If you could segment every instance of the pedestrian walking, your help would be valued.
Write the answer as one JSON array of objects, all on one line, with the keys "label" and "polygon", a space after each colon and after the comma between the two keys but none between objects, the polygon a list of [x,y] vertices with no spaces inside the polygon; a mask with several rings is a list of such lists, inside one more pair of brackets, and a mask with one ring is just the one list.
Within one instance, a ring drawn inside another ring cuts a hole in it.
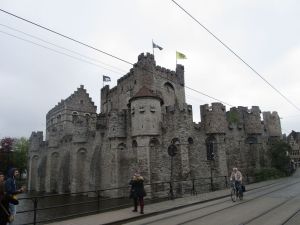
[{"label": "pedestrian walking", "polygon": [[[9,196],[9,212],[13,218],[15,217],[16,213],[16,205],[18,204],[14,204],[17,202],[17,195],[24,192],[26,188],[22,187],[19,189],[18,190],[16,186],[16,182],[15,178],[19,175],[19,171],[15,168],[11,168],[9,171],[7,181],[6,179],[5,186],[5,190],[7,195]],[[11,202],[10,200],[12,199],[16,202]],[[14,224],[11,222],[7,224]]]},{"label": "pedestrian walking", "polygon": [[130,198],[132,198],[134,203],[134,207],[133,212],[137,212],[138,210],[138,203],[140,206],[140,213],[143,214],[144,214],[144,198],[146,195],[146,193],[144,187],[144,179],[139,173],[135,173],[131,180],[129,184],[131,185],[130,196]]},{"label": "pedestrian walking", "polygon": [[5,225],[11,221],[12,219],[11,215],[9,211],[9,203],[15,204],[19,203],[18,202],[5,193],[4,173],[0,171],[0,225]]}]

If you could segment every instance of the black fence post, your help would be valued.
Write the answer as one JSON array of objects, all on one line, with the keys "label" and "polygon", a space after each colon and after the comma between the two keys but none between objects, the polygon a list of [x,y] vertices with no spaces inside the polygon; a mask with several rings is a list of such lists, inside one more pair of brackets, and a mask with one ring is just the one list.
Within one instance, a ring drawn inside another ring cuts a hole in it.
[{"label": "black fence post", "polygon": [[193,177],[192,182],[192,187],[191,194],[193,195],[197,195],[197,193],[195,189],[195,180]]},{"label": "black fence post", "polygon": [[173,186],[173,182],[169,182],[170,187],[169,194],[170,199],[173,200],[174,198]]},{"label": "black fence post", "polygon": [[225,176],[225,185],[227,189],[228,187],[228,183],[227,176]]},{"label": "black fence post", "polygon": [[211,191],[214,191],[214,187],[212,173],[210,179]]},{"label": "black fence post", "polygon": [[100,211],[100,190],[97,190],[97,201],[98,211]]},{"label": "black fence post", "polygon": [[33,197],[34,211],[34,215],[33,224],[36,225],[37,210],[38,199],[35,197],[34,199]]}]

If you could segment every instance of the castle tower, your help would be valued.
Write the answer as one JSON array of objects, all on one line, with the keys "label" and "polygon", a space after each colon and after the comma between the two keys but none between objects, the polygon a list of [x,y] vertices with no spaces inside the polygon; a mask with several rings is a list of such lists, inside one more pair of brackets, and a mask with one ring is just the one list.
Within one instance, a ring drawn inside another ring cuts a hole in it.
[{"label": "castle tower", "polygon": [[41,151],[44,146],[43,143],[43,132],[39,131],[37,132],[32,132],[32,133],[29,139],[29,165],[28,170],[29,168],[28,175],[28,190],[37,190],[38,186],[38,172],[37,174],[38,169],[38,165],[39,157],[42,153],[42,151]]},{"label": "castle tower", "polygon": [[244,111],[243,112],[244,116],[244,120],[245,132],[248,134],[261,134],[262,132],[262,125],[261,118],[260,116],[261,112],[258,106],[251,106],[253,107],[249,110],[248,111],[246,107]]},{"label": "castle tower", "polygon": [[226,118],[226,109],[224,105],[220,103],[212,103],[211,108],[207,104],[200,106],[201,120],[204,125],[205,132],[207,135],[206,142],[207,160],[209,160],[209,156],[213,152],[214,159],[210,166],[214,165],[216,173],[216,175],[221,176],[227,176],[227,164],[225,140],[225,135],[227,130],[228,124]]},{"label": "castle tower", "polygon": [[162,111],[161,109],[162,99],[154,94],[146,87],[142,87],[139,91],[134,97],[130,99],[131,120],[132,130],[132,136],[153,135],[160,135],[160,126],[162,118]]},{"label": "castle tower", "polygon": [[43,142],[43,132],[41,131],[37,131],[39,132],[32,132],[31,137],[30,135],[29,142],[30,146],[29,147],[30,151],[36,151],[40,150],[40,147]]},{"label": "castle tower", "polygon": [[71,96],[64,100],[62,100],[53,108],[47,113],[46,118],[46,141],[48,141],[48,147],[58,147],[59,142],[62,137],[66,135],[73,135],[73,142],[84,142],[87,140],[88,130],[95,130],[96,118],[96,112],[97,108],[82,84]]},{"label": "castle tower", "polygon": [[212,103],[211,107],[210,107],[206,104],[200,106],[201,118],[201,120],[204,124],[206,134],[225,134],[227,129],[226,113],[226,109],[224,105],[221,103]]},{"label": "castle tower", "polygon": [[275,112],[263,112],[263,116],[264,124],[268,134],[273,137],[281,137],[282,134],[281,129],[280,119],[278,113],[274,111]]},{"label": "castle tower", "polygon": [[142,87],[133,98],[131,98],[129,104],[131,116],[131,136],[135,138],[137,145],[137,166],[147,182],[149,182],[151,178],[150,157],[150,143],[152,137],[160,135],[162,116],[161,105],[163,102],[161,98],[155,95],[152,91],[145,87]]}]

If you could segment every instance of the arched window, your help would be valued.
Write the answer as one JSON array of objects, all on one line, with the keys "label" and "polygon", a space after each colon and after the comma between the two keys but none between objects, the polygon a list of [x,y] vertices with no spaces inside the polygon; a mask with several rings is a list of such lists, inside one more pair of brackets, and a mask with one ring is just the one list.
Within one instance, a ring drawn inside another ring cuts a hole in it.
[{"label": "arched window", "polygon": [[217,150],[217,142],[214,136],[211,136],[207,138],[206,141],[207,156],[207,160],[214,160],[216,156]]},{"label": "arched window", "polygon": [[173,105],[175,104],[175,100],[176,96],[175,93],[175,89],[173,85],[169,82],[166,82],[163,87],[163,92],[164,104],[167,106]]},{"label": "arched window", "polygon": [[120,143],[117,148],[120,150],[125,150],[126,148],[126,144],[124,143]]},{"label": "arched window", "polygon": [[188,142],[190,145],[194,143],[193,138],[189,137],[188,140]]},{"label": "arched window", "polygon": [[246,144],[257,144],[257,138],[252,136],[248,137],[247,138],[245,141]]},{"label": "arched window", "polygon": [[72,113],[72,119],[74,122],[77,118],[78,120],[78,112],[74,111]]},{"label": "arched window", "polygon": [[177,138],[173,138],[171,142],[172,144],[176,145],[180,145],[180,140]]},{"label": "arched window", "polygon": [[154,138],[152,138],[149,143],[149,146],[152,147],[158,147],[159,146],[159,142],[158,139]]},{"label": "arched window", "polygon": [[138,141],[134,140],[132,142],[132,148],[137,148],[137,142]]},{"label": "arched window", "polygon": [[60,113],[57,117],[57,121],[58,123],[61,122],[61,117]]},{"label": "arched window", "polygon": [[174,93],[175,90],[173,86],[170,82],[166,82],[164,85],[165,90],[169,93]]}]

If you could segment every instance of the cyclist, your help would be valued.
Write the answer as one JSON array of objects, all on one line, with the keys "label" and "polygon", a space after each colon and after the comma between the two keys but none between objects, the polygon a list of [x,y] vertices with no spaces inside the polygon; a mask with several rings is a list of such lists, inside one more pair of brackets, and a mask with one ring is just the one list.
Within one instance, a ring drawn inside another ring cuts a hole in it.
[{"label": "cyclist", "polygon": [[241,172],[237,169],[239,168],[234,167],[232,170],[231,176],[230,177],[230,181],[235,185],[237,193],[241,193],[239,194],[242,195],[242,181],[243,177]]}]

